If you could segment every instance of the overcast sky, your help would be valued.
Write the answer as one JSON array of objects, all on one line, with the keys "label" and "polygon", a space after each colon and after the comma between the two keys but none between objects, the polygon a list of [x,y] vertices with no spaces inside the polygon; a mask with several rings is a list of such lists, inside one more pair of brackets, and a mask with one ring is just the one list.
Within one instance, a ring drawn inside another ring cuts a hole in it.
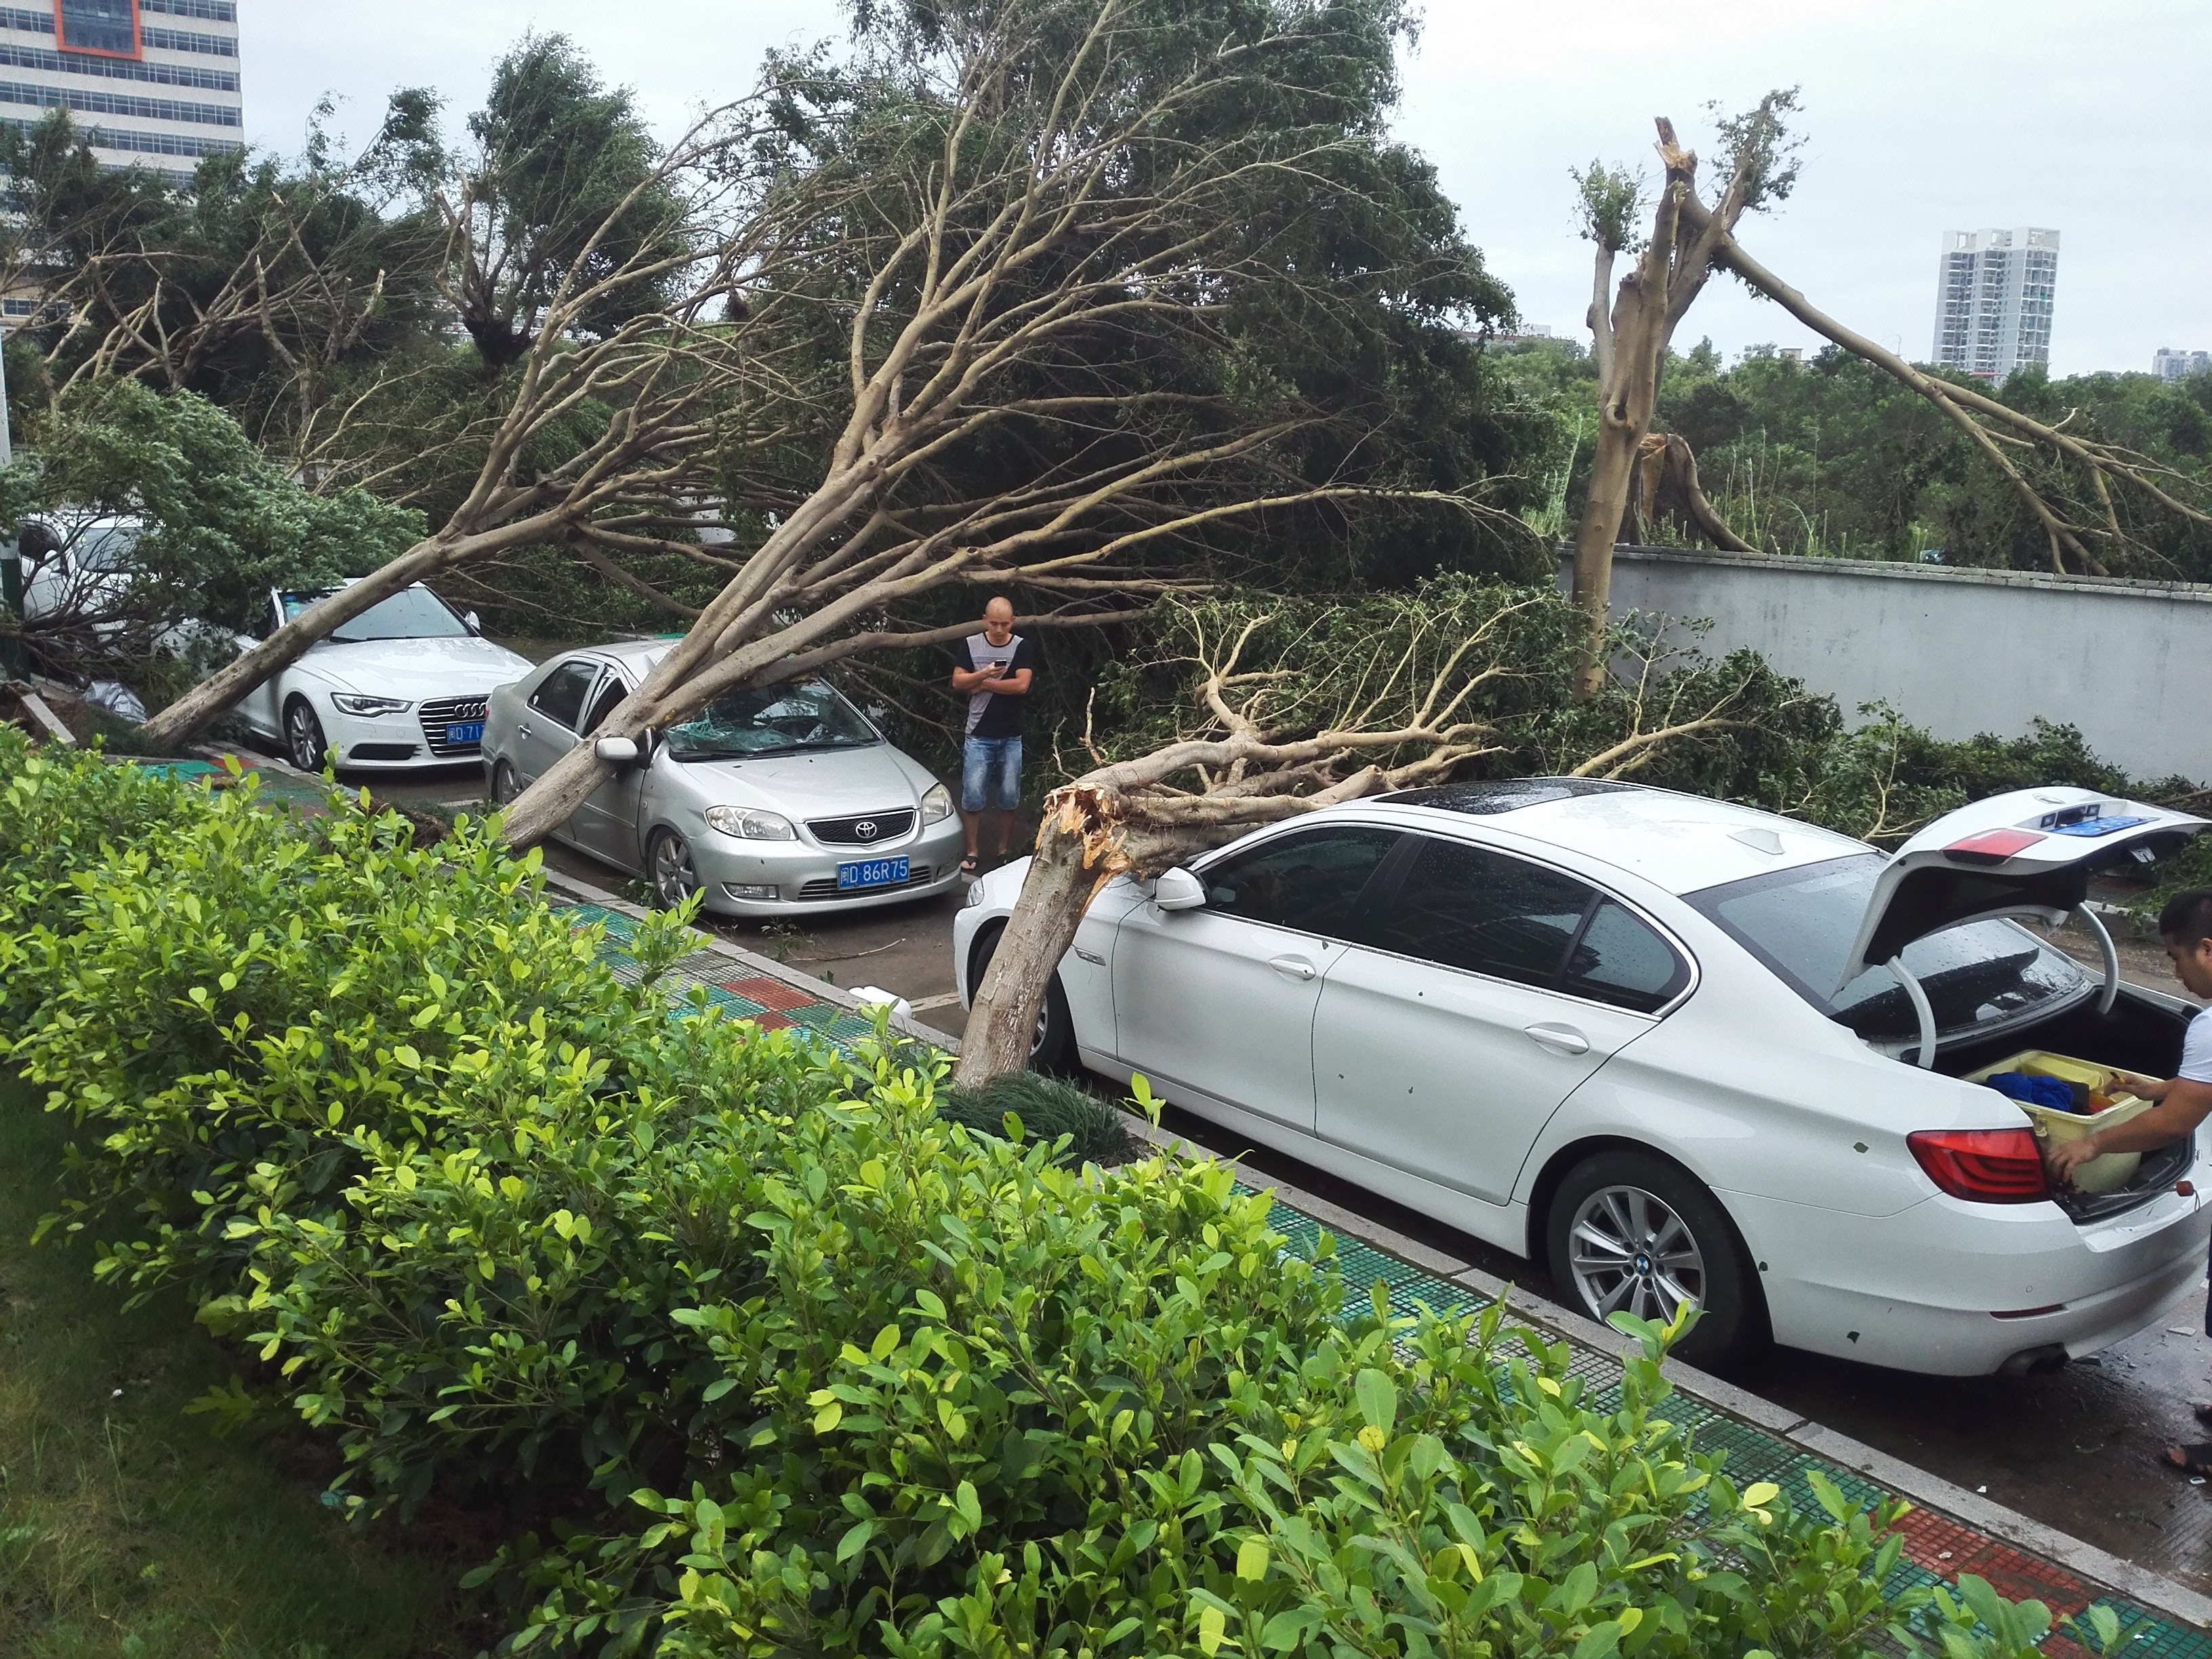
[{"label": "overcast sky", "polygon": [[[1946,229],[2039,224],[2062,231],[2052,370],[2147,369],[2155,347],[2212,349],[2212,154],[2202,112],[2212,58],[2212,6],[2198,0],[1692,0],[1429,1],[1423,40],[1406,61],[1400,133],[1433,161],[1469,232],[1529,320],[1579,334],[1588,294],[1589,252],[1575,235],[1568,169],[1595,157],[1648,161],[1653,114],[1667,113],[1704,150],[1707,100],[1742,107],[1771,86],[1802,84],[1808,144],[1798,191],[1776,215],[1746,225],[1746,246],[1826,311],[1919,360],[1929,355],[1939,240]],[[372,131],[386,91],[399,83],[436,86],[457,118],[476,105],[501,52],[527,28],[568,33],[665,130],[746,86],[763,50],[836,34],[842,14],[835,0],[378,0],[371,8],[315,0],[244,0],[241,9],[247,137],[257,144],[295,152],[316,100],[336,94],[348,132]],[[1715,283],[1687,319],[1678,346],[1706,334],[1732,356],[1750,343],[1816,344],[1790,319],[1731,283]]]}]

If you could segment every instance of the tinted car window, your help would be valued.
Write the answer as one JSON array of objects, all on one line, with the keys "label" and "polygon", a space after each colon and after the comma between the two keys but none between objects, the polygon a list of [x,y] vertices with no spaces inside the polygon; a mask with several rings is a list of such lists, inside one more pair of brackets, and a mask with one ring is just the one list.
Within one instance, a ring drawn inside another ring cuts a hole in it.
[{"label": "tinted car window", "polygon": [[[1687,901],[1730,934],[1814,1006],[1868,1038],[1905,1038],[1917,1034],[1917,1019],[1906,993],[1886,969],[1868,969],[1838,988],[1846,958],[1887,860],[1869,852],[1756,877],[1686,895]],[[2015,1017],[2080,994],[2090,981],[2069,960],[2010,921],[1988,921],[1947,929],[1905,945],[1901,958],[1929,996],[1939,1031],[1948,1033]]]},{"label": "tinted car window", "polygon": [[1426,840],[1401,882],[1375,943],[1385,949],[1438,963],[1533,985],[1553,986],[1595,891],[1589,885],[1565,875],[1498,853],[1455,842]]},{"label": "tinted car window", "polygon": [[592,698],[581,730],[582,734],[587,736],[596,732],[613,710],[627,696],[629,689],[617,675],[610,674]]},{"label": "tinted car window", "polygon": [[1361,937],[1360,896],[1400,835],[1395,830],[1349,826],[1286,836],[1212,866],[1204,873],[1209,910],[1332,938],[1355,939]]},{"label": "tinted car window", "polygon": [[600,672],[598,665],[588,661],[573,661],[556,667],[539,685],[529,699],[530,707],[573,731],[578,729],[585,698]]},{"label": "tinted car window", "polygon": [[1659,1009],[1680,993],[1689,981],[1687,965],[1668,943],[1648,924],[1614,900],[1601,899],[1569,953],[1561,988],[1571,994],[1645,1012]]}]

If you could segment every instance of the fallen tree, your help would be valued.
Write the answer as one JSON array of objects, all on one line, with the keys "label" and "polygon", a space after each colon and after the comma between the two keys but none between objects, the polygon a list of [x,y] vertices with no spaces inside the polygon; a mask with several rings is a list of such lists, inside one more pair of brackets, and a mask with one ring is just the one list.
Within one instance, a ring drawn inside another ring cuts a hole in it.
[{"label": "fallen tree", "polygon": [[[916,618],[921,600],[947,588],[985,585],[1043,597],[1060,623],[1121,617],[1182,581],[1177,562],[1231,526],[1319,504],[1423,503],[1455,514],[1483,512],[1466,493],[1307,466],[1304,441],[1333,427],[1350,457],[1389,411],[1307,394],[1280,367],[1304,316],[1386,297],[1418,319],[1477,266],[1455,230],[1412,214],[1350,253],[1326,234],[1341,221],[1370,221],[1411,174],[1373,135],[1400,6],[1381,0],[1328,14],[1287,3],[1250,7],[1221,27],[1159,0],[981,0],[972,5],[889,7],[862,13],[860,55],[837,70],[789,67],[790,126],[806,136],[789,169],[842,200],[818,258],[793,264],[752,296],[757,310],[811,324],[841,376],[820,386],[809,417],[827,436],[816,480],[764,532],[638,690],[512,804],[504,823],[510,844],[531,845],[564,821],[652,732],[693,716],[725,692],[814,672],[863,653],[951,641],[975,625]],[[613,556],[660,550],[660,539],[601,518],[574,531]]]},{"label": "fallen tree", "polygon": [[1534,762],[1544,769],[1582,776],[1633,778],[1670,748],[1708,739],[1811,701],[1750,659],[1701,667],[1653,638],[1613,630],[1610,658],[1636,667],[1578,704],[1571,696],[1581,635],[1579,613],[1555,593],[1443,580],[1409,596],[1172,606],[1165,670],[1182,674],[1186,694],[1171,729],[1135,732],[1105,753],[1085,734],[1094,766],[1051,793],[1019,900],[975,992],[956,1078],[968,1086],[1024,1066],[1048,983],[1097,892],[1117,875],[1148,879],[1255,826],[1363,796],[1443,780],[1483,757]]}]

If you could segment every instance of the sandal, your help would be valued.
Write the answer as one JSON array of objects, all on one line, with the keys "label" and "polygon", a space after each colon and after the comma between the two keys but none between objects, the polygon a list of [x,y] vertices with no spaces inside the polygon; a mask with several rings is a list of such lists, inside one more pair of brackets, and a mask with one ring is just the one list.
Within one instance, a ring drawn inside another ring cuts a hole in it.
[{"label": "sandal", "polygon": [[962,874],[972,877],[979,875],[981,867],[979,856],[975,854],[967,854],[962,859],[959,868]]},{"label": "sandal", "polygon": [[2157,1460],[2165,1467],[2193,1477],[2212,1476],[2212,1442],[2166,1447]]}]

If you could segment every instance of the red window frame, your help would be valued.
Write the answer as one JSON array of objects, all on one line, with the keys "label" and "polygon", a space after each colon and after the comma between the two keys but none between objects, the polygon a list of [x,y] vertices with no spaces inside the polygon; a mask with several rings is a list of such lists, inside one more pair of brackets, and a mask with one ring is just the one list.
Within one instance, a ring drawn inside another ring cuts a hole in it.
[{"label": "red window frame", "polygon": [[128,52],[70,45],[68,41],[63,12],[64,0],[53,0],[57,46],[64,51],[119,59],[143,60],[143,41],[139,0],[127,0],[130,13],[132,45]]}]

